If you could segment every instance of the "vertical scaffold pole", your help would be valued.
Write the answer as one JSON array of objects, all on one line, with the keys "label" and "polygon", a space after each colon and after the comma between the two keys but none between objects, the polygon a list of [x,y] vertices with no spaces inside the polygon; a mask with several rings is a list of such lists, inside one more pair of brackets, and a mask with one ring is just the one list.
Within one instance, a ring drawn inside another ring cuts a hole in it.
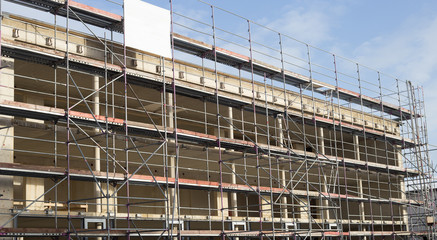
[{"label": "vertical scaffold pole", "polygon": [[[265,104],[265,115],[266,119],[267,137],[268,162],[269,170],[269,177],[270,197],[270,205],[271,211],[270,216],[271,214],[272,233],[273,239],[276,239],[274,215],[274,201],[275,203],[273,196],[273,180],[272,167],[271,158],[270,139],[270,135],[269,116],[268,97],[267,90],[266,77],[266,73],[264,73],[264,84]],[[272,97],[273,99],[273,94]],[[278,180],[279,182],[279,177]]]},{"label": "vertical scaffold pole", "polygon": [[[109,178],[109,130],[108,113],[109,109],[108,104],[108,84],[107,53],[107,46],[106,31],[104,34],[104,59],[105,57],[104,64],[104,71],[105,93],[105,150],[106,172],[106,194],[107,214],[106,218],[107,222],[106,221],[107,233],[107,239],[110,239],[110,228],[111,230],[110,221],[110,217],[111,217],[109,212],[110,206],[109,208],[110,202],[109,204],[110,199],[109,188],[110,183]],[[114,216],[117,211],[116,210],[116,206],[114,206]],[[99,92],[95,93],[99,95]]]},{"label": "vertical scaffold pole", "polygon": [[175,191],[172,208],[172,217],[170,233],[171,238],[173,233],[174,217],[176,211],[177,213],[177,222],[178,226],[177,235],[178,239],[181,239],[181,228],[180,213],[179,190],[179,151],[178,138],[177,127],[178,129],[177,120],[177,112],[176,89],[176,83],[175,66],[174,37],[173,39],[174,29],[174,17],[173,4],[173,0],[170,0],[170,13],[171,29],[170,33],[171,39],[171,44],[172,66],[172,85],[171,83],[173,94],[173,107],[172,105],[173,111],[173,117],[172,119],[174,123],[174,129],[173,136],[174,134],[175,154],[175,182],[174,191]]},{"label": "vertical scaffold pole", "polygon": [[[372,195],[370,175],[369,162],[369,157],[367,139],[367,132],[366,128],[364,111],[364,107],[361,83],[360,75],[359,66],[360,65],[356,64],[357,74],[357,79],[359,88],[360,104],[360,108],[363,127],[363,135],[365,152],[366,166],[368,186],[368,192],[370,209],[371,223],[371,238],[374,240],[375,238],[374,233],[375,229],[374,224],[374,219],[372,201],[371,202]],[[379,176],[378,174],[377,177]]]},{"label": "vertical scaffold pole", "polygon": [[[129,175],[129,142],[128,119],[128,92],[127,71],[126,73],[127,67],[127,53],[126,38],[124,33],[123,35],[123,67],[122,67],[124,83],[124,130],[125,137],[124,135],[125,143],[125,172],[128,177]],[[127,218],[126,216],[127,224],[127,239],[130,240],[131,237],[130,230],[131,221],[130,216],[130,182],[127,178],[126,187],[126,204]],[[126,1],[123,0],[123,17],[126,17],[126,12],[125,5]],[[123,29],[126,29],[125,22],[123,21],[124,26]]]},{"label": "vertical scaffold pole", "polygon": [[67,211],[68,231],[67,236],[68,240],[72,239],[71,238],[71,227],[72,223],[70,202],[71,200],[71,190],[70,167],[70,119],[69,115],[70,109],[70,85],[69,87],[70,79],[69,53],[69,11],[70,13],[69,6],[69,1],[66,1],[65,5],[66,9],[66,29],[65,27],[66,35],[66,55],[65,59],[66,63],[66,110],[67,132],[67,142],[66,140],[67,148],[66,158],[67,162],[67,172],[66,170],[67,178]]},{"label": "vertical scaffold pole", "polygon": [[253,53],[252,42],[251,29],[250,20],[246,19],[248,26],[248,38],[250,55],[249,60],[250,58],[250,63],[252,91],[252,99],[253,117],[253,121],[255,140],[255,152],[256,158],[257,180],[257,192],[258,196],[259,214],[259,239],[262,240],[264,235],[263,230],[263,203],[260,191],[260,161],[259,157],[258,138],[257,124],[256,107],[256,99],[255,94],[256,96],[255,83],[254,75],[253,60]]},{"label": "vertical scaffold pole", "polygon": [[214,10],[214,6],[211,5],[211,17],[212,21],[213,41],[214,66],[215,93],[216,103],[216,110],[217,132],[217,142],[219,162],[218,161],[219,166],[220,190],[220,204],[221,204],[220,208],[222,229],[221,230],[221,236],[222,240],[226,239],[225,238],[225,233],[224,210],[224,203],[223,180],[223,163],[222,159],[221,140],[221,127],[220,122],[221,116],[220,112],[219,87],[218,72],[217,68],[216,35],[216,30]]},{"label": "vertical scaffold pole", "polygon": [[[377,72],[378,78],[379,97],[381,102],[380,107],[381,107],[380,111],[381,115],[380,115],[383,122],[383,128],[385,153],[386,165],[388,166],[390,165],[388,152],[389,152],[388,146],[388,142],[386,128],[387,124],[385,119],[384,116],[384,111],[383,96],[380,72],[379,71]],[[387,166],[387,172],[389,192],[389,200],[390,210],[392,225],[392,232],[393,232],[392,236],[393,240],[395,240],[396,237],[394,212],[392,198],[392,183],[390,179],[391,177],[390,169]]]},{"label": "vertical scaffold pole", "polygon": [[[331,95],[332,115],[333,135],[334,141],[334,154],[336,161],[336,178],[338,185],[338,192],[340,193],[341,189],[339,169],[339,158],[337,136],[336,124],[336,120],[335,117],[336,117],[334,105],[334,97],[332,96]],[[337,100],[336,107],[338,112],[338,116],[341,118],[340,102],[339,85],[339,81],[336,55],[333,54],[333,60],[335,80],[336,96],[335,96]],[[337,226],[341,225],[341,229],[343,229],[342,204],[342,200],[340,194],[339,195],[338,199],[339,203],[339,212],[336,217]],[[342,148],[343,151],[342,133],[342,129],[341,120],[339,126]],[[342,157],[342,161],[344,164],[344,160]],[[344,154],[341,155],[344,156]]]}]

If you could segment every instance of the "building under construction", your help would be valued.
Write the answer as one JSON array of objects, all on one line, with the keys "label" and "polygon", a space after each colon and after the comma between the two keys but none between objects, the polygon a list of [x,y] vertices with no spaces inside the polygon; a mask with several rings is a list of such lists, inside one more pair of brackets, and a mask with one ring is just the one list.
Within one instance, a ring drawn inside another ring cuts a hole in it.
[{"label": "building under construction", "polygon": [[[170,2],[162,9],[138,0],[102,1],[121,15],[70,0],[10,0],[5,2],[34,13],[21,16],[19,11],[2,12],[1,25],[0,116],[0,236],[9,239],[183,239],[430,239],[435,237],[433,169],[429,159],[423,88],[315,47],[217,7],[198,1],[198,14]],[[34,20],[44,14],[52,17],[53,21]]]}]

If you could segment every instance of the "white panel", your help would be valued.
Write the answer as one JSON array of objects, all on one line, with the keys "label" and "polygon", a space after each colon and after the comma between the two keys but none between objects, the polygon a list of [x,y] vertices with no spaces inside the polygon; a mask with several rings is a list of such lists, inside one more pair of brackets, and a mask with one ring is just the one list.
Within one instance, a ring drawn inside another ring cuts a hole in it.
[{"label": "white panel", "polygon": [[167,10],[145,2],[140,0],[125,0],[125,38],[127,46],[145,51],[170,58],[171,54],[170,27],[170,12]]}]

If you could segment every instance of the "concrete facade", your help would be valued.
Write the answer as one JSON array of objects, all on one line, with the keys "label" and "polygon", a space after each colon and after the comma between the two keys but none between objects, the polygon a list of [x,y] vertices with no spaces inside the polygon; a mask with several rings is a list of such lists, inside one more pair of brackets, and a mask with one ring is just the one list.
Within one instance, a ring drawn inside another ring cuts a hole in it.
[{"label": "concrete facade", "polygon": [[[178,236],[197,239],[229,237],[234,239],[267,237],[321,239],[325,238],[380,239],[394,234],[405,240],[411,235],[406,207],[410,204],[420,207],[423,202],[409,199],[405,193],[405,179],[420,177],[423,169],[405,166],[405,149],[413,149],[420,144],[402,134],[402,120],[416,115],[412,110],[297,74],[290,73],[251,58],[247,64],[292,76],[303,83],[285,88],[276,85],[223,72],[200,65],[160,57],[130,48],[125,57],[121,44],[107,41],[111,51],[104,51],[104,46],[92,36],[72,31],[66,35],[63,28],[12,15],[2,21],[2,50],[3,58],[1,74],[0,131],[2,145],[0,166],[2,193],[0,224],[7,223],[0,229],[16,237],[30,228],[40,237],[48,233],[64,237],[131,237],[157,238],[161,235],[169,239]],[[330,100],[316,98],[301,91],[309,86],[315,89],[332,88]],[[212,47],[207,44],[181,35],[172,35],[193,47]],[[344,101],[361,101],[361,108],[333,102],[336,96]],[[380,107],[369,112],[362,109],[364,103],[368,108]],[[394,117],[387,117],[391,108]]]}]

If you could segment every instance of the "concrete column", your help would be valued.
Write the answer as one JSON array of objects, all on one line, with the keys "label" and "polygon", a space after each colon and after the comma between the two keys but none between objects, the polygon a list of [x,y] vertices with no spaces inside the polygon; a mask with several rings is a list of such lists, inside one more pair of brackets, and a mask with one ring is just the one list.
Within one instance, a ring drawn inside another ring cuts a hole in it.
[{"label": "concrete column", "polygon": [[[98,92],[93,95],[93,109],[94,115],[100,115],[100,104],[99,106],[100,101],[99,96],[99,92]],[[92,170],[97,171],[101,171],[100,152],[100,148],[96,147],[95,150],[95,154],[94,169]],[[98,90],[100,86],[99,79],[99,77],[98,76],[94,76],[93,79],[93,90]],[[96,132],[98,132],[101,130],[97,129],[96,128]]]},{"label": "concrete column", "polygon": [[[357,135],[353,135],[353,136],[354,156],[355,160],[360,160],[360,151],[359,136]],[[358,182],[358,186],[359,196],[360,198],[364,198],[364,193],[362,181],[363,181],[361,175],[359,175],[357,180]],[[363,223],[366,219],[365,218],[365,211],[364,202],[360,200],[359,205],[360,219]],[[366,227],[363,227],[362,231],[366,231]]]},{"label": "concrete column", "polygon": [[166,105],[167,123],[167,127],[172,128],[174,127],[173,114],[174,116],[173,103],[173,94],[171,93],[166,93]]},{"label": "concrete column", "polygon": [[357,135],[353,135],[353,139],[354,153],[355,160],[360,160],[360,151],[359,136]]},{"label": "concrete column", "polygon": [[[403,162],[402,149],[400,145],[398,145],[394,148],[396,149],[395,157],[396,155],[397,165],[402,168],[403,168]],[[401,210],[403,218],[403,219],[406,229],[404,230],[409,231],[408,220],[408,215],[407,208],[404,204],[402,207],[401,205]],[[406,191],[405,186],[405,182],[402,176],[400,176],[399,181],[400,188],[401,192],[401,196],[400,196],[402,200],[406,200],[406,198],[407,198],[405,193]]]},{"label": "concrete column", "polygon": [[[237,207],[238,207],[237,197],[237,193],[235,192],[231,192],[230,195],[230,203],[232,211],[232,216],[237,217],[238,217],[238,211]],[[234,135],[233,118],[233,109],[232,107],[228,107],[228,119],[230,123],[229,126],[229,137],[230,139],[234,139]],[[236,167],[234,162],[231,163],[231,168],[234,173],[231,174],[231,182],[232,184],[236,184]],[[239,226],[235,226],[234,230],[239,231]],[[241,238],[237,237],[236,236],[235,240],[239,240]],[[232,151],[234,150],[229,150]]]},{"label": "concrete column", "polygon": [[[218,210],[218,216],[221,216],[221,208],[225,208],[223,212],[224,217],[229,216],[229,212],[228,208],[229,206],[228,201],[229,195],[233,195],[232,194],[228,194],[228,192],[223,192],[223,205],[222,207],[221,200],[221,196],[220,192],[214,194],[215,202],[216,202],[216,206]],[[226,137],[226,131],[227,131],[225,127],[221,126],[220,130],[220,137]],[[218,127],[214,127],[214,135],[217,136],[219,135],[218,132]],[[229,136],[233,136],[233,131],[229,131]],[[231,168],[235,169],[235,165],[231,162]],[[232,117],[232,111],[228,110],[228,114],[231,114]],[[230,181],[233,181],[234,176],[232,176]],[[219,147],[215,147],[216,150]],[[236,195],[235,198],[236,200]]]},{"label": "concrete column", "polygon": [[[166,120],[168,129],[169,128],[173,128],[175,127],[174,120],[173,97],[173,93],[166,93],[166,106],[167,120]],[[178,196],[175,188],[171,188],[169,191],[169,195],[170,206],[175,208],[175,212],[174,210],[175,215],[178,215]],[[176,178],[176,158],[174,157],[169,157],[168,160],[168,174],[169,178]],[[169,143],[174,143],[174,140],[170,140]]]},{"label": "concrete column", "polygon": [[[24,196],[27,201],[25,205],[29,205],[35,199],[39,198],[39,200],[33,204],[27,209],[32,210],[45,210],[44,203],[45,198],[43,195],[45,191],[44,184],[44,179],[42,178],[25,177],[24,180],[25,185],[24,190]],[[26,95],[23,100],[27,103],[43,106],[44,102],[43,98],[36,95]],[[38,120],[29,118],[24,119],[28,122],[41,123],[43,124],[45,122],[42,120]],[[42,196],[41,198],[38,197]]]},{"label": "concrete column", "polygon": [[[401,207],[403,219],[404,223],[406,228],[405,231],[409,231],[408,220],[408,216],[407,207],[404,205],[401,206]],[[402,176],[401,175],[399,181],[401,193],[401,198],[402,200],[406,200],[405,188],[405,184],[404,180]]]},{"label": "concrete column", "polygon": [[282,115],[280,114],[278,114],[276,118],[277,124],[277,128],[278,134],[277,132],[278,136],[277,134],[278,142],[278,146],[281,147],[283,146],[284,142],[283,128],[282,119]]},{"label": "concrete column", "polygon": [[[231,192],[230,195],[230,202],[232,210],[232,216],[238,216],[237,205],[238,207],[237,198],[237,193],[235,192]],[[232,124],[233,124],[233,109],[232,107],[228,107],[228,119],[230,123],[229,126],[229,137],[230,139],[234,139],[234,128]],[[231,174],[231,182],[232,184],[236,184],[236,176],[235,174]],[[231,163],[231,168],[234,173],[236,173],[236,167],[234,162]]]},{"label": "concrete column", "polygon": [[396,153],[394,154],[396,154],[397,166],[401,167],[402,169],[403,167],[403,162],[402,151],[402,147],[400,145],[396,145],[395,148]]},{"label": "concrete column", "polygon": [[[285,196],[281,198],[281,202],[282,206],[281,205],[282,212],[281,210],[282,216],[282,218],[288,218],[287,200],[287,197]],[[286,170],[281,170],[281,185],[285,187],[287,183],[286,178]]]},{"label": "concrete column", "polygon": [[300,219],[308,221],[309,219],[309,214],[308,203],[307,199],[300,198],[298,202],[299,205],[301,206],[299,210],[300,212]]},{"label": "concrete column", "polygon": [[[10,66],[0,70],[0,99],[5,100],[14,101],[14,59],[2,57],[1,66]],[[0,162],[7,163],[14,163],[14,152],[7,149],[14,149],[14,127],[2,126],[0,124]],[[13,199],[13,176],[4,176],[0,175],[0,190],[1,198],[8,199]],[[4,200],[0,202],[0,213],[10,213],[10,209],[14,208],[13,207],[13,201]],[[0,225],[2,225],[12,217],[10,215],[6,215],[0,214]],[[13,222],[11,222],[4,227],[13,227]],[[0,115],[1,117],[8,118],[12,118],[9,116]]]},{"label": "concrete column", "polygon": [[[102,203],[100,212],[104,214],[107,213],[115,213],[117,210],[117,195],[114,195],[115,196],[108,199],[106,198],[102,198],[101,203]],[[108,189],[109,189],[108,193],[110,197],[111,196],[113,195],[116,189],[116,186],[114,186],[110,184]],[[106,193],[107,185],[106,183],[102,183],[101,186],[104,192]],[[109,203],[109,207],[108,209],[108,205]]]},{"label": "concrete column", "polygon": [[[93,164],[93,171],[100,171],[101,169],[100,158],[101,158],[100,151],[99,147],[96,146],[94,149],[94,161],[89,161],[94,163]],[[102,203],[102,199],[97,197],[101,197],[101,193],[97,183],[95,183],[93,189],[94,187],[94,197],[96,197],[97,208],[96,211],[98,213],[102,213],[103,208]],[[93,100],[92,108],[94,115],[100,115],[100,108],[99,101],[100,103],[99,94],[98,92],[93,95],[92,101]],[[93,76],[93,90],[98,90],[99,88],[99,77],[97,76]],[[94,131],[98,134],[99,130],[97,127]],[[106,188],[101,187],[103,191],[106,192]]]},{"label": "concrete column", "polygon": [[[38,178],[26,177],[24,178],[25,182],[24,194],[26,201],[25,206],[29,205],[32,201],[39,198],[38,202],[36,202],[27,208],[30,210],[44,210],[44,202],[43,202],[45,197],[43,196],[44,192],[44,179],[42,178]],[[42,196],[41,198],[38,197]]]},{"label": "concrete column", "polygon": [[[97,207],[96,211],[99,216],[102,212],[106,212],[109,210],[109,212],[115,212],[114,206],[109,206],[109,209],[107,203],[108,203],[107,199],[106,199],[98,198],[102,196],[102,195],[98,186],[98,183],[94,183],[94,197],[96,197],[96,201]],[[97,92],[93,96],[93,111],[94,115],[100,115],[100,105],[99,92],[98,90],[100,86],[99,76],[95,75],[97,76],[93,76],[93,90]],[[101,157],[100,152],[100,148],[96,146],[94,149],[94,158],[93,171],[101,171],[101,163],[100,159]],[[107,188],[102,186],[102,190],[103,190],[105,194],[110,194],[110,189],[108,192]],[[97,223],[97,229],[102,229],[102,223]],[[96,128],[94,132],[99,133],[100,129]],[[109,199],[109,204],[114,203],[110,201],[116,198]],[[100,240],[103,238],[98,238],[96,239]],[[106,206],[103,206],[103,201]]]},{"label": "concrete column", "polygon": [[[237,193],[235,192],[231,192],[231,207],[233,212],[232,216],[238,217],[238,211],[237,206],[238,208],[237,197]],[[236,176],[237,175],[233,174],[231,176],[231,182],[232,184],[236,184]],[[231,165],[232,171],[236,172],[235,163],[232,163]]]},{"label": "concrete column", "polygon": [[[279,147],[283,147],[284,141],[283,127],[283,123],[282,118],[284,117],[280,114],[279,113],[276,117],[277,125],[277,131],[278,145]],[[288,218],[287,199],[287,197],[285,196],[281,198],[281,203],[282,205],[281,210],[282,208],[281,214],[282,212],[282,218]],[[281,183],[284,188],[287,184],[286,177],[286,170],[281,170]]]},{"label": "concrete column", "polygon": [[[325,149],[324,136],[324,132],[322,127],[318,127],[317,129],[318,147],[318,154],[321,155],[325,155]],[[323,216],[325,220],[329,220],[330,218],[330,213],[328,208],[329,206],[329,202],[327,199],[323,198],[322,199],[322,204],[323,208],[326,208],[323,211]],[[325,175],[321,176],[323,177],[321,185],[322,185],[322,192],[327,193],[328,191],[327,180]]]},{"label": "concrete column", "polygon": [[233,118],[233,109],[232,107],[228,107],[228,119],[230,123],[229,126],[229,138],[234,139],[234,135]]},{"label": "concrete column", "polygon": [[324,156],[325,152],[325,148],[324,137],[324,132],[322,127],[317,127],[318,149],[319,154],[323,154]]},{"label": "concrete column", "polygon": [[222,216],[222,212],[221,209],[223,209],[223,216],[225,217],[229,216],[229,212],[228,207],[229,209],[228,200],[228,194],[227,192],[223,192],[223,203],[222,205],[221,193],[219,192],[214,192],[214,198],[216,201],[215,205],[217,208],[217,216]]},{"label": "concrete column", "polygon": [[[360,175],[358,179],[358,186],[359,196],[360,198],[364,198],[364,192],[363,190],[362,179]],[[360,218],[361,221],[365,221],[365,215],[364,202],[360,202],[359,205],[359,211],[361,215]]]},{"label": "concrete column", "polygon": [[272,218],[271,203],[271,197],[266,195],[263,195],[263,198],[261,199],[262,207],[262,212],[263,218]]},{"label": "concrete column", "polygon": [[[367,231],[367,226],[363,224],[366,219],[365,218],[365,213],[364,202],[362,201],[359,203],[359,207],[360,219],[362,223],[362,227],[361,231]],[[363,190],[362,179],[360,175],[358,179],[358,186],[359,196],[360,198],[364,198],[364,192]],[[364,235],[363,240],[367,240],[368,238],[365,236]]]},{"label": "concrete column", "polygon": [[[404,164],[403,166],[402,146],[398,145],[394,148],[396,149],[396,153],[395,153],[398,167],[403,168]],[[401,206],[400,206],[406,231],[409,231],[408,218],[407,206],[403,205]],[[403,178],[404,177],[400,177],[399,181],[401,193],[401,196],[400,196],[402,200],[406,200],[406,198],[407,198],[405,193],[406,191],[405,186],[405,182]]]}]

